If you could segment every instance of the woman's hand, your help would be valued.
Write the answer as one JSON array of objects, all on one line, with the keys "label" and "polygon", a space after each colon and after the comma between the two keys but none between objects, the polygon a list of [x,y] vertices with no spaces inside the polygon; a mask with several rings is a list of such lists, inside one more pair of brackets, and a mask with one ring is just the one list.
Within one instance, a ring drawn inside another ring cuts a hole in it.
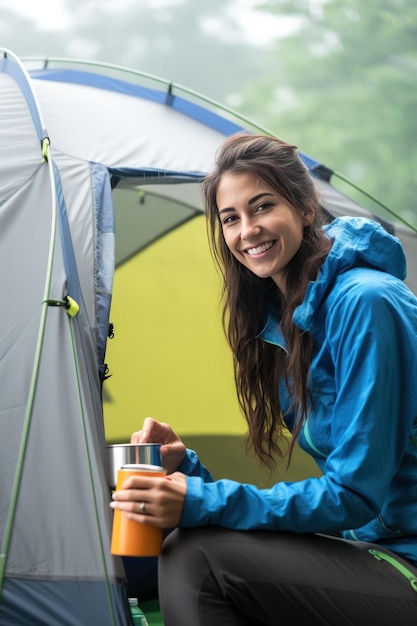
[{"label": "woman's hand", "polygon": [[161,444],[160,452],[163,466],[169,474],[177,470],[184,458],[186,453],[186,448],[184,444],[168,424],[157,421],[150,417],[146,417],[144,421],[142,429],[136,432],[131,435],[131,443],[157,443]]},{"label": "woman's hand", "polygon": [[169,476],[161,477],[143,476],[130,476],[122,485],[122,489],[113,493],[110,508],[122,510],[130,519],[161,528],[173,528],[179,525],[181,518],[186,492],[186,478],[184,474],[176,472]]}]

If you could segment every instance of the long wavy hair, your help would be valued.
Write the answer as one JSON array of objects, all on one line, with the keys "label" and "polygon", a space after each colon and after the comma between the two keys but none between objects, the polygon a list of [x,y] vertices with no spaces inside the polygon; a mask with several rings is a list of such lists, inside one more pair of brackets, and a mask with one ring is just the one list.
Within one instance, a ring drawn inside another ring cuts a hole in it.
[{"label": "long wavy hair", "polygon": [[[311,401],[307,388],[307,379],[313,353],[313,338],[308,332],[301,332],[292,319],[295,308],[302,302],[309,281],[314,280],[331,246],[331,242],[324,234],[322,228],[325,217],[316,188],[308,171],[297,153],[297,147],[272,136],[254,135],[240,133],[227,138],[219,148],[214,169],[203,181],[202,186],[207,218],[207,228],[211,252],[222,277],[223,328],[233,353],[234,374],[238,400],[248,425],[247,446],[253,448],[260,461],[272,470],[276,465],[276,457],[283,457],[287,454],[289,464],[294,444],[308,413]],[[287,200],[303,218],[305,225],[301,246],[286,268],[285,277],[285,295],[270,278],[259,278],[237,260],[225,243],[216,200],[219,182],[226,173],[250,173],[262,180]],[[287,346],[286,350],[265,342],[258,337],[266,321],[266,311],[275,311]],[[287,386],[296,418],[289,447],[278,389],[282,382]]]}]

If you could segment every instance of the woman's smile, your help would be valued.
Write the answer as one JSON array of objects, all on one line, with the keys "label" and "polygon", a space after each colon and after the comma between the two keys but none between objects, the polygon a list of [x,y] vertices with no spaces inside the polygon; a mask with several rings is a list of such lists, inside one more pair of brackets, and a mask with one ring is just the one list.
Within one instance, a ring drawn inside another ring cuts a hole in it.
[{"label": "woman's smile", "polygon": [[275,243],[274,241],[270,241],[270,242],[262,244],[256,247],[247,249],[246,252],[251,256],[258,255],[269,250],[274,244]]}]

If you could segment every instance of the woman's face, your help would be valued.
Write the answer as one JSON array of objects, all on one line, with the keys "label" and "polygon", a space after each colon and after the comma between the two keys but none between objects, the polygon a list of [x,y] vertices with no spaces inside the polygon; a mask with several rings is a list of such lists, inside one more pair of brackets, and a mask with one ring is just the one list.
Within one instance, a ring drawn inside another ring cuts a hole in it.
[{"label": "woman's face", "polygon": [[266,183],[251,173],[223,173],[218,188],[216,198],[224,238],[227,246],[238,261],[260,278],[271,277],[281,291],[285,292],[284,275],[285,268],[297,252],[302,242],[304,222],[291,204]]}]

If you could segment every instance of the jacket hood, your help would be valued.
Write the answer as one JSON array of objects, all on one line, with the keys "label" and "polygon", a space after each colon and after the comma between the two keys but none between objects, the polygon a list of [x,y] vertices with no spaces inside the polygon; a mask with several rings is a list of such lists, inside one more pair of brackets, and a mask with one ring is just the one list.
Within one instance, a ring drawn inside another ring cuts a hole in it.
[{"label": "jacket hood", "polygon": [[334,241],[332,247],[318,274],[317,280],[309,283],[303,303],[294,311],[294,322],[303,329],[309,329],[312,315],[325,297],[334,282],[339,275],[351,269],[361,267],[370,268],[390,274],[401,280],[406,277],[406,259],[400,240],[386,231],[377,221],[360,217],[339,217],[324,228],[325,234]]}]

